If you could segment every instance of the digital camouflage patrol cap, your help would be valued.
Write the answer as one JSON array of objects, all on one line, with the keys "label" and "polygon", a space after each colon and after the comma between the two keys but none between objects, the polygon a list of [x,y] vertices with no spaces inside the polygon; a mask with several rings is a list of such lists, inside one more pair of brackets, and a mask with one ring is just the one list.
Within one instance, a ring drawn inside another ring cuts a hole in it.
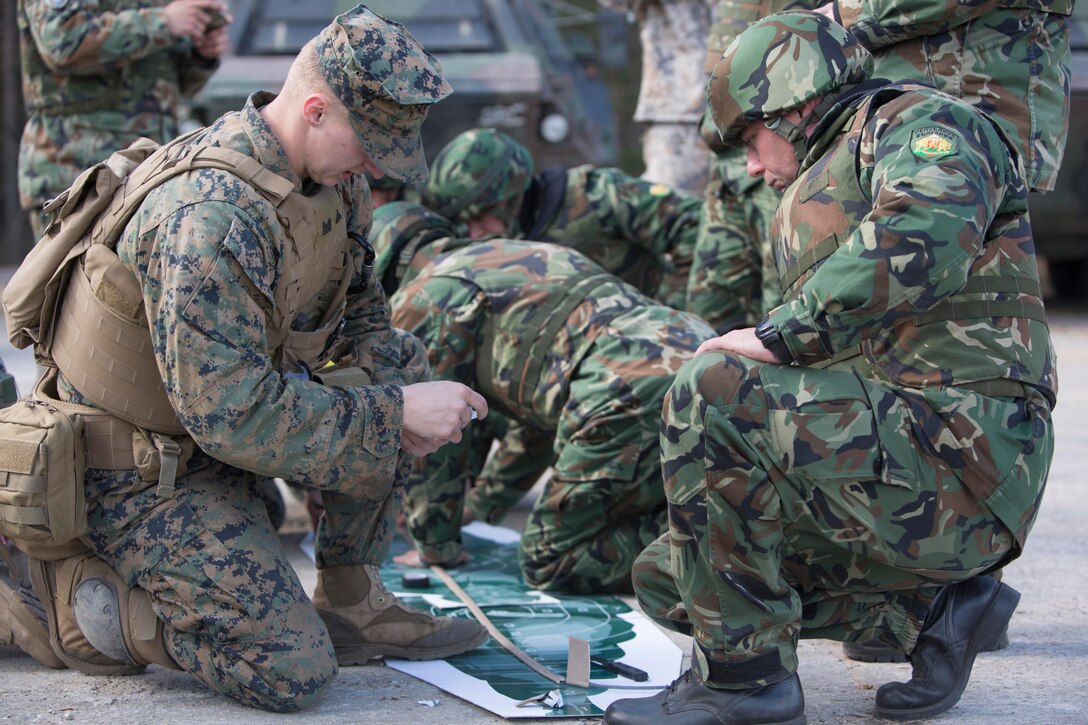
[{"label": "digital camouflage patrol cap", "polygon": [[315,42],[319,66],[328,85],[349,110],[349,117],[357,135],[368,154],[383,173],[406,183],[419,184],[427,178],[427,170],[420,130],[430,105],[448,96],[453,90],[442,76],[440,65],[401,24],[387,20],[360,4],[350,11],[338,16],[320,33]]},{"label": "digital camouflage patrol cap", "polygon": [[[713,120],[724,143],[739,146],[742,131],[753,122],[778,118],[845,85],[858,83],[869,77],[873,67],[872,56],[846,29],[824,16],[813,12],[799,11],[771,15],[749,26],[728,46],[713,71],[708,87],[708,101]],[[782,121],[774,129],[794,144],[803,133],[805,122],[796,126]]]},{"label": "digital camouflage patrol cap", "polygon": [[513,231],[522,195],[531,184],[534,171],[533,159],[528,149],[505,133],[492,129],[473,129],[461,133],[448,143],[433,161],[431,177],[422,190],[422,202],[446,217],[463,223],[484,213],[490,213],[503,220],[508,230]]}]

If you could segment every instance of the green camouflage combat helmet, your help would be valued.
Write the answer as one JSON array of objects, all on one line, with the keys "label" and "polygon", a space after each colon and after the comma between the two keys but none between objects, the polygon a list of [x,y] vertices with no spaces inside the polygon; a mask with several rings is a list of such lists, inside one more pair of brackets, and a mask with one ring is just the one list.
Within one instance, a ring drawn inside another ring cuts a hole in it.
[{"label": "green camouflage combat helmet", "polygon": [[[799,11],[771,15],[751,25],[733,40],[714,69],[708,88],[708,100],[713,120],[724,143],[731,146],[740,145],[741,132],[751,123],[762,121],[795,146],[799,161],[805,156],[805,128],[812,118],[817,118],[832,105],[842,87],[858,83],[868,78],[873,68],[872,56],[845,28],[818,13]],[[786,121],[784,115],[818,98],[826,100],[796,125]]]},{"label": "green camouflage combat helmet", "polygon": [[397,201],[383,205],[375,210],[369,240],[375,252],[374,275],[381,282],[387,296],[391,296],[403,281],[404,273],[416,252],[420,247],[438,238],[452,236],[451,221],[419,204],[401,201]]},{"label": "green camouflage combat helmet", "polygon": [[430,178],[422,190],[423,203],[450,219],[463,224],[468,220],[486,213],[495,215],[504,222],[509,233],[514,233],[521,200],[533,177],[534,163],[529,150],[506,134],[493,129],[473,129],[459,134],[443,148],[432,164]]}]

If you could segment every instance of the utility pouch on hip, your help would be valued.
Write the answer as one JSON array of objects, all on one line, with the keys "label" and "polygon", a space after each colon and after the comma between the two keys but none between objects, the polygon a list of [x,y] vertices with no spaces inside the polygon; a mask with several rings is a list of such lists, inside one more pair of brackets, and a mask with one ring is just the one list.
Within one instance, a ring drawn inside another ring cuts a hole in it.
[{"label": "utility pouch on hip", "polygon": [[83,432],[85,415],[102,415],[101,411],[53,399],[45,394],[40,381],[30,396],[0,411],[0,533],[32,547],[63,546],[83,535],[88,527],[84,488],[85,454]]}]

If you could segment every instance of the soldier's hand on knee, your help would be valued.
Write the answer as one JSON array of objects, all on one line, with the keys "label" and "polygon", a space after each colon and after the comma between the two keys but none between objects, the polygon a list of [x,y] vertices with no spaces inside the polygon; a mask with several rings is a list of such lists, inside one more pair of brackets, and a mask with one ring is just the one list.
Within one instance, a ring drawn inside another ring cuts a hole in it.
[{"label": "soldier's hand on knee", "polygon": [[764,363],[783,363],[776,356],[767,349],[755,334],[755,328],[746,328],[731,331],[721,336],[706,340],[699,347],[695,354],[699,354],[713,350],[735,353]]}]

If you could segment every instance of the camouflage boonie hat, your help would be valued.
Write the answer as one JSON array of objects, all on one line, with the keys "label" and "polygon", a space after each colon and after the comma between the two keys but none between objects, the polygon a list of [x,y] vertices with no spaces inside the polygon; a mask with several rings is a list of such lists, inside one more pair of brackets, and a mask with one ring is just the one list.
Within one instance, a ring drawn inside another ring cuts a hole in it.
[{"label": "camouflage boonie hat", "polygon": [[422,198],[425,204],[450,219],[463,222],[487,212],[505,221],[508,230],[514,228],[521,197],[532,182],[534,163],[529,150],[505,133],[492,129],[474,129],[461,133],[446,145],[433,161],[431,177],[422,190]]},{"label": "camouflage boonie hat", "polygon": [[427,177],[427,167],[419,131],[430,106],[450,94],[452,89],[442,76],[440,65],[401,24],[384,19],[361,4],[338,17],[315,38],[318,63],[326,81],[348,109],[351,122],[360,141],[375,164],[387,175],[410,184],[422,183]]},{"label": "camouflage boonie hat", "polygon": [[845,84],[861,82],[870,76],[873,66],[872,56],[846,29],[819,13],[797,11],[771,15],[751,25],[733,40],[714,69],[708,87],[708,101],[712,117],[724,144],[739,145],[741,132],[751,123],[779,117]]},{"label": "camouflage boonie hat", "polygon": [[397,201],[385,204],[375,210],[369,240],[375,252],[374,274],[380,280],[387,295],[391,296],[399,286],[402,270],[406,268],[420,245],[438,238],[452,235],[451,221],[423,206],[412,202]]}]

